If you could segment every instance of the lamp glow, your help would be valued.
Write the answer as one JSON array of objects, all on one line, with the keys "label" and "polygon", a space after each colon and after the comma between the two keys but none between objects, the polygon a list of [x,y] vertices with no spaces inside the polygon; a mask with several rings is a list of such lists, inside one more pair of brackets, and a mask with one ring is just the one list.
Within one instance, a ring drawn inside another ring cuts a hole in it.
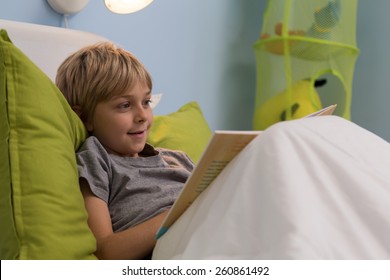
[{"label": "lamp glow", "polygon": [[136,12],[144,8],[150,4],[154,0],[105,0],[105,4],[107,8],[111,11],[115,13],[122,14],[126,14]]}]

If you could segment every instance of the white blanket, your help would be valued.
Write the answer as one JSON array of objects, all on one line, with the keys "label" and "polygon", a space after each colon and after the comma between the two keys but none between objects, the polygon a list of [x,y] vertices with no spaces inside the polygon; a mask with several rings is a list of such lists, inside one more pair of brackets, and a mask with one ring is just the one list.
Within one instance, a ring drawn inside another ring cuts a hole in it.
[{"label": "white blanket", "polygon": [[353,123],[336,116],[324,116],[280,123],[269,128],[252,142],[243,152],[236,157],[212,184],[158,241],[154,251],[153,259],[390,259],[390,147],[389,143]]}]

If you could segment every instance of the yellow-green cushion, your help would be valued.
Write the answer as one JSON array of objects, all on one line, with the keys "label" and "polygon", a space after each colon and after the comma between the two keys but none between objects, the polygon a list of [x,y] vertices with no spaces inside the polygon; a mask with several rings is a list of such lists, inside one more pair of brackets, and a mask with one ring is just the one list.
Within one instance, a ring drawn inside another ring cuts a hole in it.
[{"label": "yellow-green cushion", "polygon": [[0,37],[0,175],[1,180],[0,191],[0,259],[91,259],[97,243],[87,225],[87,215],[79,188],[75,155],[75,151],[84,140],[86,135],[83,125],[71,109],[61,93],[45,74],[32,63],[9,39],[5,30],[0,30]]},{"label": "yellow-green cushion", "polygon": [[149,143],[156,147],[160,147],[177,150],[181,150],[187,153],[192,160],[197,163],[205,148],[212,134],[212,133],[207,123],[197,102],[190,102],[181,107],[178,111],[167,115],[154,117],[154,122],[151,129],[148,140]]}]

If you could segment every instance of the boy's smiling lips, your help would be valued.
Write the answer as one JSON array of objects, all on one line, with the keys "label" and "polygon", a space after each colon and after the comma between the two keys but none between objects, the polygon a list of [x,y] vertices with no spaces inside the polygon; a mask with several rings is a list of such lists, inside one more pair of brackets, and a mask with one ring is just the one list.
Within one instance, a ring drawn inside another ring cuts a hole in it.
[{"label": "boy's smiling lips", "polygon": [[133,136],[140,136],[146,133],[146,130],[139,130],[141,131],[129,132],[127,133],[128,135]]}]

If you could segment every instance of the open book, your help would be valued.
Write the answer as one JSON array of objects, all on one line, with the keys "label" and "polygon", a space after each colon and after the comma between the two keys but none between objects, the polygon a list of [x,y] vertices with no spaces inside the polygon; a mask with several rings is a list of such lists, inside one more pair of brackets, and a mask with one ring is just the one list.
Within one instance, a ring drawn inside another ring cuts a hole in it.
[{"label": "open book", "polygon": [[[183,189],[173,205],[158,232],[156,238],[161,237],[169,228],[196,199],[212,182],[235,156],[236,156],[256,137],[262,132],[260,131],[215,131],[196,167],[191,175],[188,179]],[[305,117],[311,117],[325,115],[331,115],[335,109],[337,105],[331,105]]]}]

